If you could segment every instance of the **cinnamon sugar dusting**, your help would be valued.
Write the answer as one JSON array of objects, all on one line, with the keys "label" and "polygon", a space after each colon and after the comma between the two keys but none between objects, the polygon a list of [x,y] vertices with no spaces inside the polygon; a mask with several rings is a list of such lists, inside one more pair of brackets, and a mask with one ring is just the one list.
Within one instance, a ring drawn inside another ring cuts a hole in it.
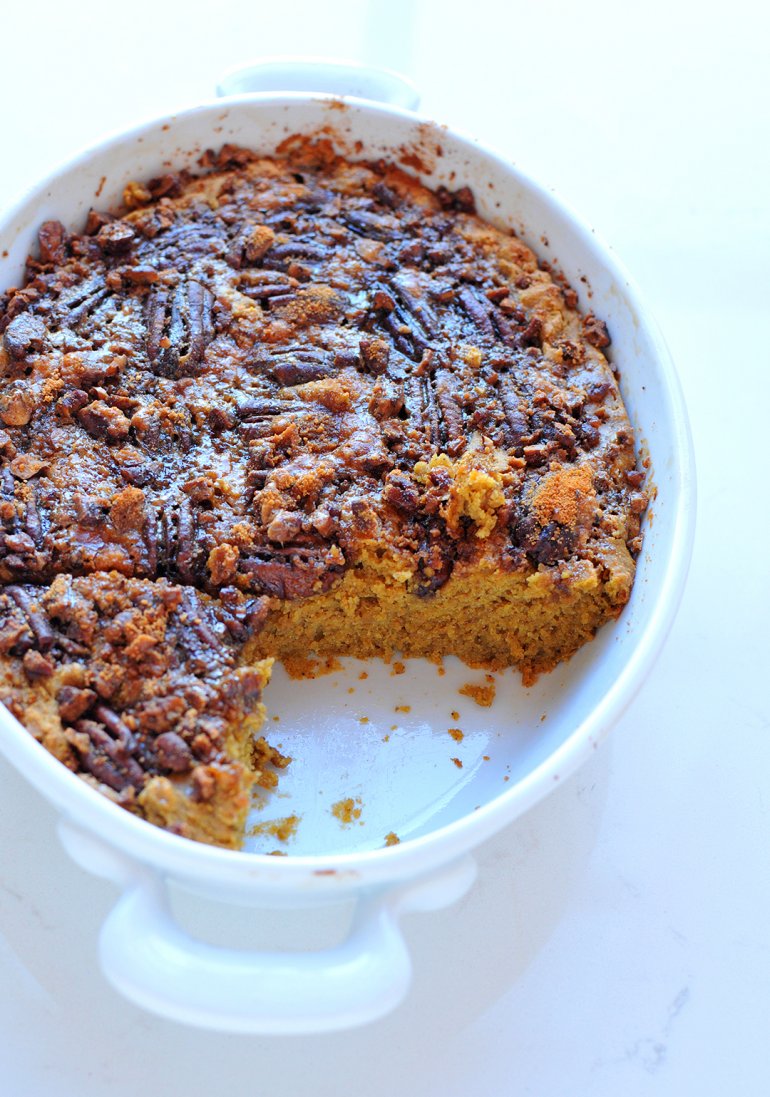
[{"label": "cinnamon sugar dusting", "polygon": [[564,467],[550,473],[543,482],[534,495],[533,504],[539,523],[544,527],[555,521],[567,526],[574,527],[578,522],[582,502],[594,497],[593,475],[588,463],[575,467]]}]

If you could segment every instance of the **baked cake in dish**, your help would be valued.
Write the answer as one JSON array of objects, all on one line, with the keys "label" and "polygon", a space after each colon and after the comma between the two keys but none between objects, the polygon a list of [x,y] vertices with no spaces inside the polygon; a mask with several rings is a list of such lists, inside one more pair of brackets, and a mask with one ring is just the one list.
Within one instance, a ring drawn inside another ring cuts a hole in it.
[{"label": "baked cake in dish", "polygon": [[116,215],[92,211],[80,234],[46,222],[23,286],[0,297],[0,700],[64,764],[123,806],[177,833],[228,847],[240,844],[253,782],[270,786],[288,760],[259,736],[271,660],[317,655],[458,657],[477,667],[518,667],[526,685],[571,655],[620,612],[631,592],[645,495],[632,432],[613,371],[602,352],[610,337],[599,318],[578,313],[576,295],[515,236],[479,220],[468,189],[430,191],[394,165],[350,163],[321,142],[294,139],[270,159],[230,146],[202,158],[198,176],[183,172],[128,186]]}]

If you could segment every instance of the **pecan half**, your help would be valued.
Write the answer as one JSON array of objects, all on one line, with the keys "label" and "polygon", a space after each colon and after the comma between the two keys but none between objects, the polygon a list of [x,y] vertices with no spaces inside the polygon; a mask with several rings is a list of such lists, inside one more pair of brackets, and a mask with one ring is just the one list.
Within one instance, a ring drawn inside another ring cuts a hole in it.
[{"label": "pecan half", "polygon": [[214,335],[212,316],[214,297],[210,290],[198,282],[191,280],[179,284],[171,297],[165,288],[156,289],[148,296],[145,308],[146,348],[150,362],[155,372],[164,377],[174,378],[186,374],[193,374],[202,361],[206,348]]}]

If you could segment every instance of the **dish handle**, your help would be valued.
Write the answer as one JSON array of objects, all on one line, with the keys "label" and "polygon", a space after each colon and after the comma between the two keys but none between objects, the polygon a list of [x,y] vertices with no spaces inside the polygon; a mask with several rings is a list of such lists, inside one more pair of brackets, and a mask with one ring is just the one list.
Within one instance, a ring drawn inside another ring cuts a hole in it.
[{"label": "dish handle", "polygon": [[165,881],[155,870],[129,862],[68,822],[60,823],[60,834],[66,849],[81,866],[122,884],[124,891],[101,929],[100,962],[107,979],[126,997],[152,1013],[184,1023],[219,1031],[267,1035],[328,1032],[365,1024],[391,1012],[404,998],[411,982],[412,962],[399,924],[403,913],[440,909],[458,900],[468,889],[476,876],[476,862],[467,854],[435,874],[395,888],[362,891],[347,939],[334,947],[311,952],[260,952],[215,947],[192,936],[179,926],[172,913]]},{"label": "dish handle", "polygon": [[391,69],[348,61],[314,57],[283,56],[260,58],[230,70],[221,76],[216,89],[218,96],[240,95],[257,92],[298,92],[323,93],[339,96],[353,96],[416,111],[420,102],[420,95],[414,84],[404,76]]}]

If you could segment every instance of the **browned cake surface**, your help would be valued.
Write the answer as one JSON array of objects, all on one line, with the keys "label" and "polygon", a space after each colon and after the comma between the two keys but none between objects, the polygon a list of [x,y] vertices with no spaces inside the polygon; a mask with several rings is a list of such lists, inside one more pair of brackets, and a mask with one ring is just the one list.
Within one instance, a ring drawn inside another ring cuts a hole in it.
[{"label": "browned cake surface", "polygon": [[[518,665],[527,682],[573,652],[629,599],[644,501],[631,432],[613,374],[600,349],[610,341],[601,321],[577,314],[573,291],[561,289],[519,240],[478,220],[469,191],[431,193],[392,166],[347,164],[319,146],[297,143],[278,161],[230,148],[204,157],[202,176],[173,175],[127,188],[124,217],[92,212],[83,233],[72,235],[56,222],[44,224],[26,284],[0,300],[0,596],[0,652],[6,659],[5,700],[59,758],[150,818],[192,834],[201,792],[197,772],[238,773],[236,798],[246,796],[250,779],[241,724],[258,699],[259,685],[244,658],[306,654],[453,654],[488,666]],[[133,647],[122,621],[150,614],[164,637],[146,651]],[[88,602],[92,630],[79,637],[56,623],[67,599]],[[94,696],[82,713],[59,700],[64,685]],[[116,694],[100,693],[102,663],[125,674]],[[158,806],[157,789],[176,799],[167,820]],[[219,722],[210,758],[202,747],[212,719]],[[198,682],[207,700],[176,704]],[[141,660],[157,657],[164,672],[147,677]],[[162,702],[166,727],[147,716]]]}]

